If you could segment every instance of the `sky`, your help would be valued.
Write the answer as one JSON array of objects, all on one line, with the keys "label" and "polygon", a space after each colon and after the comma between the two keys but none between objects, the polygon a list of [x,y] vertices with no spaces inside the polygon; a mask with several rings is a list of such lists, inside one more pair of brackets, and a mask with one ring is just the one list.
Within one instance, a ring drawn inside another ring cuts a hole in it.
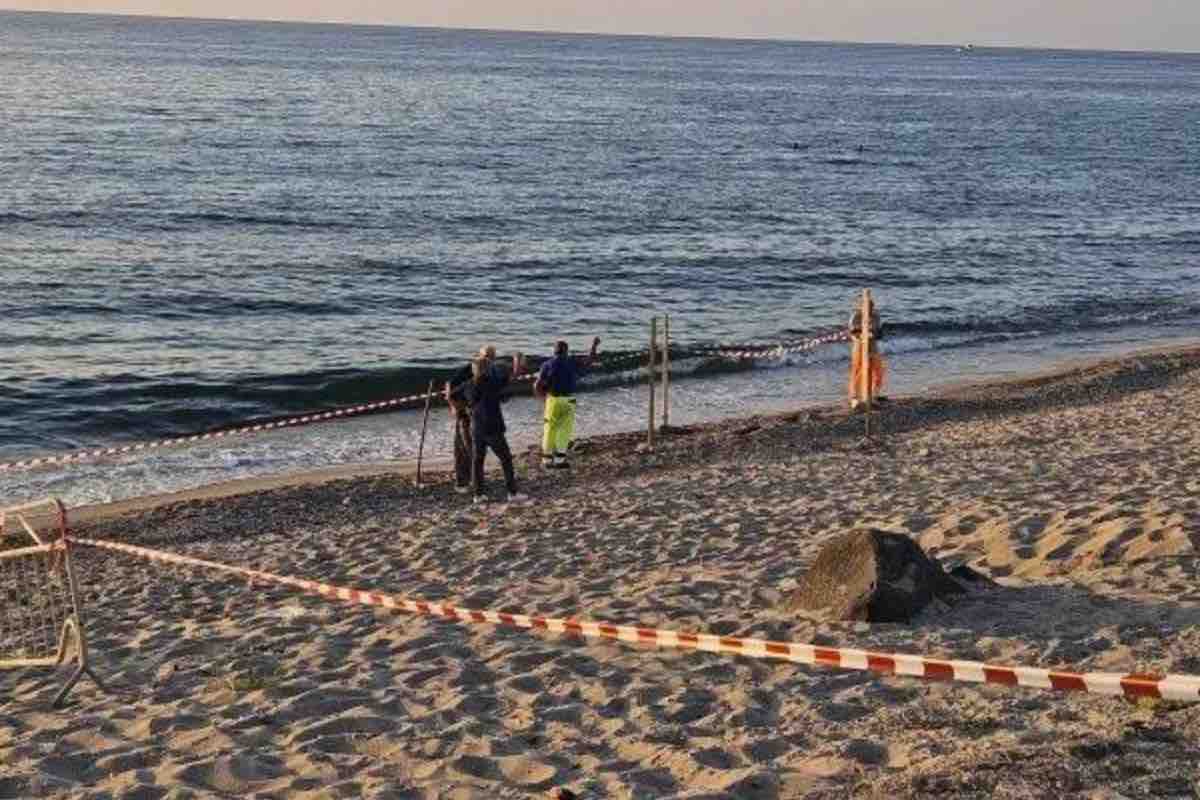
[{"label": "sky", "polygon": [[0,0],[0,9],[131,14],[236,19],[258,19],[500,29],[807,40],[955,44],[1125,50],[1200,51],[1200,0],[590,0],[289,0]]}]

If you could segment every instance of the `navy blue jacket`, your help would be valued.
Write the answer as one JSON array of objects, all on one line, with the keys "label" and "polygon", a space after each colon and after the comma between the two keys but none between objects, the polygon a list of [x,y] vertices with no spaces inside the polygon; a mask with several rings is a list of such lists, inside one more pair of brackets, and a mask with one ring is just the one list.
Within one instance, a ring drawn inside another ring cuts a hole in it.
[{"label": "navy blue jacket", "polygon": [[504,401],[503,391],[509,384],[510,378],[508,373],[493,366],[484,373],[479,382],[468,380],[463,386],[463,394],[470,408],[473,433],[484,435],[504,434],[506,429],[500,405]]},{"label": "navy blue jacket", "polygon": [[570,396],[575,394],[577,387],[579,371],[578,362],[574,356],[554,356],[542,364],[539,373],[539,379],[547,393],[553,396]]}]

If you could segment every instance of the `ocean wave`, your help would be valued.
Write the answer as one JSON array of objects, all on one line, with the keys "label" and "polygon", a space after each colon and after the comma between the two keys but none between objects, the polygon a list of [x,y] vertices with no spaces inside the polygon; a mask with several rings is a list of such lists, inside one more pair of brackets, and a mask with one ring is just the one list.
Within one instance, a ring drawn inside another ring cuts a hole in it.
[{"label": "ocean wave", "polygon": [[182,212],[170,214],[168,218],[170,222],[183,225],[198,224],[223,225],[276,226],[282,227],[326,229],[360,228],[358,224],[341,220],[305,218],[306,217],[263,214],[248,214],[232,212]]},{"label": "ocean wave", "polygon": [[897,333],[933,335],[1019,334],[1031,331],[1058,332],[1117,327],[1136,324],[1166,323],[1200,318],[1200,304],[1186,298],[1149,296],[1145,297],[1113,298],[1082,297],[1049,305],[1026,305],[1000,313],[953,313],[949,316],[926,319],[888,320],[888,329]]},{"label": "ocean wave", "polygon": [[93,223],[97,217],[95,213],[87,210],[79,209],[54,209],[36,213],[14,212],[0,212],[0,225],[9,224],[15,225],[24,224],[48,225],[57,227],[70,228],[80,227]]},{"label": "ocean wave", "polygon": [[[0,395],[14,419],[38,419],[40,428],[57,430],[57,446],[66,449],[103,443],[187,435],[243,424],[254,424],[360,404],[424,394],[432,380],[438,389],[468,361],[457,362],[372,369],[347,368],[297,373],[244,374],[234,381],[198,373],[177,373],[165,378],[126,372],[107,375],[101,380],[52,377],[25,380],[17,384],[0,384]],[[588,372],[585,381],[594,386],[625,382],[638,354],[624,351],[605,354],[605,362]],[[0,448],[26,436],[0,419]],[[530,369],[536,371],[543,358],[529,357]],[[528,391],[528,384],[520,384],[516,391]],[[421,406],[418,398],[409,405]]]}]

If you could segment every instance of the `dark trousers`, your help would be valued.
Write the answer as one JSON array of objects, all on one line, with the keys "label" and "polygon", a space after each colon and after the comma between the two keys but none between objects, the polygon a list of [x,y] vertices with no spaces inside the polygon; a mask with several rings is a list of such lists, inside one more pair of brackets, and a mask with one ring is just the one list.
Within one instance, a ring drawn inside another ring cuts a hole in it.
[{"label": "dark trousers", "polygon": [[504,433],[484,433],[478,430],[472,430],[474,452],[473,465],[473,472],[474,494],[479,495],[484,494],[484,464],[487,448],[491,448],[500,461],[509,494],[517,492],[512,454]]},{"label": "dark trousers", "polygon": [[472,483],[472,461],[473,457],[472,430],[472,423],[469,415],[464,412],[452,418],[454,429],[454,453],[456,485],[464,488]]}]

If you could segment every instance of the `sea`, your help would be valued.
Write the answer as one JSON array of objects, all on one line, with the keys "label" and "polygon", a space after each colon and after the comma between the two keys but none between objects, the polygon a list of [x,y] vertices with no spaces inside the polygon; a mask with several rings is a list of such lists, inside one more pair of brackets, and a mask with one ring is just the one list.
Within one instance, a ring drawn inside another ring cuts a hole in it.
[{"label": "sea", "polygon": [[[579,402],[580,435],[644,428],[648,391],[634,357],[648,348],[651,317],[670,315],[673,367],[669,422],[682,424],[844,401],[848,348],[841,343],[747,360],[725,359],[704,349],[802,343],[842,329],[863,289],[871,289],[887,326],[888,393],[917,395],[957,381],[1038,371],[1069,361],[1196,339],[1200,316],[1200,55],[589,35],[0,12],[0,463],[150,441],[421,393],[484,345],[544,358],[560,338],[580,352],[598,335],[603,358],[629,357],[589,375]],[[415,458],[424,417],[420,402],[399,411],[74,463],[0,471],[0,506],[53,493],[71,504],[103,502],[249,477]],[[506,406],[511,436],[519,446],[538,440],[540,409],[521,396]],[[451,444],[444,408],[434,407],[422,456],[444,460]]]}]

